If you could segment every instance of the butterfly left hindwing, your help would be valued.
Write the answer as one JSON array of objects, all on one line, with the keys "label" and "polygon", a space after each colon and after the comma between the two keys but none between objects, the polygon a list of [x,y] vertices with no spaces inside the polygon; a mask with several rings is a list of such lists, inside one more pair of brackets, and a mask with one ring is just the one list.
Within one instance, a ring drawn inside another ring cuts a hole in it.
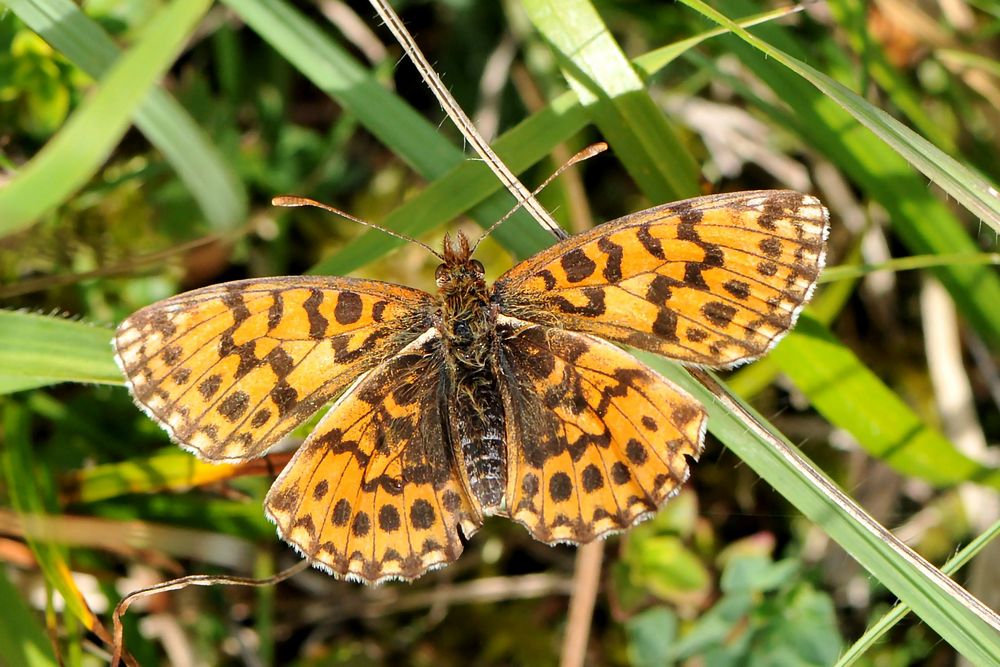
[{"label": "butterfly left hindwing", "polygon": [[265,509],[278,528],[279,534],[315,563],[336,574],[371,583],[389,579],[413,579],[429,569],[455,560],[463,550],[457,529],[470,537],[481,523],[481,515],[467,495],[442,428],[440,378],[442,362],[439,336],[432,330],[346,391],[307,439],[273,485],[265,501]]}]

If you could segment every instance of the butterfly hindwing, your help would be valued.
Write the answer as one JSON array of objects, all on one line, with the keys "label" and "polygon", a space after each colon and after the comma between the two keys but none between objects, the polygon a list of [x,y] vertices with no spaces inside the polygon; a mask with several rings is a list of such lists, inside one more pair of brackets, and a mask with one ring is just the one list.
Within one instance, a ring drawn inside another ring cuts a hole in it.
[{"label": "butterfly hindwing", "polygon": [[242,460],[261,455],[281,437],[320,408],[360,374],[409,343],[425,328],[432,297],[417,290],[373,281],[338,278],[291,277],[239,281],[192,291],[151,305],[127,318],[118,329],[114,341],[116,357],[137,403],[182,445],[211,460]]},{"label": "butterfly hindwing", "polygon": [[457,558],[463,549],[458,528],[468,537],[478,528],[482,516],[469,499],[452,461],[441,420],[444,402],[440,394],[442,365],[437,334],[433,330],[380,367],[373,370],[338,400],[275,482],[265,501],[266,511],[278,527],[279,533],[312,561],[334,573],[370,583],[396,578],[409,580]]},{"label": "butterfly hindwing", "polygon": [[810,296],[823,263],[828,212],[816,198],[793,191],[753,191],[702,197],[652,208],[601,225],[559,243],[510,269],[495,284],[495,293],[502,312],[525,320],[592,334],[686,362],[725,368],[763,355],[793,324],[802,305]]},{"label": "butterfly hindwing", "polygon": [[501,380],[508,419],[508,476],[507,513],[543,542],[585,542],[626,528],[655,510],[679,489],[688,476],[688,459],[700,455],[706,418],[703,408],[687,394],[619,348],[592,337],[504,318],[499,328]]}]

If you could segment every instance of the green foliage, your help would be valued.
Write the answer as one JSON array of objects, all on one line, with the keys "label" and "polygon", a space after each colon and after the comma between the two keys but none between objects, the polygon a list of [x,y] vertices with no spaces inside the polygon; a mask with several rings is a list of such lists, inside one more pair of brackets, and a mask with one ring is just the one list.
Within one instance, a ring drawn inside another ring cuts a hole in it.
[{"label": "green foliage", "polygon": [[[1000,661],[997,617],[889,537],[887,530],[905,522],[915,549],[937,563],[981,533],[962,561],[982,570],[1000,523],[967,499],[1000,488],[997,468],[966,448],[970,431],[996,443],[1000,418],[992,391],[1000,339],[1000,279],[995,272],[1000,138],[994,124],[1000,65],[984,55],[1000,24],[995,3],[965,2],[972,24],[926,14],[932,35],[884,33],[879,10],[857,0],[830,0],[830,13],[770,11],[768,3],[525,1],[521,3],[395,3],[465,109],[495,123],[497,152],[532,186],[574,150],[601,138],[611,153],[577,166],[540,197],[564,225],[580,218],[582,191],[597,221],[705,190],[793,187],[816,192],[831,208],[830,262],[837,265],[794,331],[765,360],[724,377],[752,406],[712,394],[677,365],[646,355],[642,359],[697,397],[709,409],[711,437],[687,487],[653,519],[608,542],[587,654],[592,664],[781,665],[899,664],[963,656],[981,665]],[[205,464],[179,449],[129,401],[111,357],[109,326],[139,307],[191,287],[242,277],[305,273],[354,274],[431,288],[433,266],[422,250],[316,211],[270,209],[275,194],[304,194],[435,245],[458,217],[486,227],[508,211],[514,200],[465,147],[364,4],[353,6],[370,35],[283,0],[89,2],[10,0],[0,18],[0,443],[0,599],[0,664],[92,664],[121,592],[188,572],[266,576],[295,561],[259,511],[264,492],[287,452],[247,466]],[[145,665],[174,659],[157,619],[167,622],[198,662],[324,665],[552,664],[562,649],[568,595],[579,595],[571,548],[533,544],[518,525],[489,520],[458,562],[411,585],[367,590],[314,573],[267,591],[201,588],[170,594],[126,616],[127,646]],[[927,280],[941,281],[957,309],[972,418],[960,426],[934,402],[951,389],[932,385],[922,332],[935,322],[920,298]],[[493,276],[552,242],[523,210],[496,230],[479,254]],[[81,572],[99,582],[93,590],[79,583]],[[877,515],[869,518],[841,488]]]}]

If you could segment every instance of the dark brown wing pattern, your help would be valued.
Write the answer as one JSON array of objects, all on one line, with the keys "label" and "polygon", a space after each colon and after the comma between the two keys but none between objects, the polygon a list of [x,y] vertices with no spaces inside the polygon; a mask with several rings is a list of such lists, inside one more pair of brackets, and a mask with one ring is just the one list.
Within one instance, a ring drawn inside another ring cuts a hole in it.
[{"label": "dark brown wing pattern", "polygon": [[678,490],[689,474],[687,457],[696,459],[701,451],[706,415],[700,404],[670,382],[610,343],[588,336],[504,318],[499,328],[501,383],[508,423],[508,466],[507,515],[521,523],[540,541],[583,543],[626,528],[650,514]]},{"label": "dark brown wing pattern", "polygon": [[334,573],[371,583],[389,579],[411,579],[457,558],[462,550],[458,527],[469,537],[481,524],[481,512],[469,499],[445,437],[443,425],[446,398],[440,395],[442,364],[438,335],[433,330],[386,363],[372,371],[338,400],[275,482],[264,504],[283,538],[316,563]]},{"label": "dark brown wing pattern", "polygon": [[166,429],[179,444],[210,460],[242,460],[258,456],[333,398],[351,381],[404,347],[430,326],[431,297],[424,292],[380,282],[342,278],[291,277],[247,280],[213,286],[178,295],[138,311],[120,324],[114,342],[116,357],[137,404]]},{"label": "dark brown wing pattern", "polygon": [[792,191],[752,191],[701,197],[656,207],[612,221],[563,241],[508,270],[494,285],[494,299],[504,313],[528,321],[597,335],[685,362],[725,368],[761,356],[792,327],[800,309],[811,294],[824,260],[827,212],[816,198]]}]

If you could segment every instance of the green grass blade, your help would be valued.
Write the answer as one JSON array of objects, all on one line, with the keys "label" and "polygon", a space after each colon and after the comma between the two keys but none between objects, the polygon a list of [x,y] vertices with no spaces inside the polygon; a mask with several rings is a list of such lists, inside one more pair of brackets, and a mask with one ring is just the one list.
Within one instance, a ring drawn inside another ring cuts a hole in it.
[{"label": "green grass blade", "polygon": [[794,506],[823,530],[949,643],[971,660],[983,665],[1000,663],[1000,618],[928,563],[892,537],[886,529],[872,519],[792,445],[775,431],[757,412],[730,394],[723,393],[723,401],[677,366],[653,355],[640,353],[638,357],[689,392],[709,410],[709,430]]},{"label": "green grass blade", "polygon": [[[870,626],[866,631],[841,657],[834,667],[847,667],[855,663],[859,659],[890,629],[912,610],[904,603],[899,603],[875,623]],[[1000,534],[1000,521],[997,521],[985,531],[952,557],[941,569],[945,574],[951,576],[981,551]]]},{"label": "green grass blade", "polygon": [[845,110],[903,157],[914,167],[933,181],[984,222],[1000,234],[1000,190],[986,179],[960,163],[886,113],[838,82],[801,61],[751,34],[721,13],[699,0],[681,0],[687,5],[729,30],[760,51],[802,77]]},{"label": "green grass blade", "polygon": [[[11,504],[15,512],[23,517],[37,516],[46,513],[45,501],[36,480],[36,471],[32,461],[28,411],[18,404],[9,400],[2,407],[1,415],[5,445],[0,452],[0,466],[4,475]],[[72,578],[63,548],[35,534],[26,528],[25,539],[48,583],[63,596],[67,609],[90,630],[101,633],[102,628]]]},{"label": "green grass blade", "polygon": [[[440,135],[440,131],[399,98],[387,90],[343,49],[303,16],[287,4],[278,0],[226,0],[227,4],[255,31],[316,85],[329,94],[347,110],[355,114],[361,123],[391,150],[425,178],[435,179],[469,158]],[[523,210],[497,230],[496,239],[513,252],[526,256],[549,238]],[[504,193],[486,201],[470,213],[480,225],[489,225],[501,217],[515,202],[511,195]]]},{"label": "green grass blade", "polygon": [[591,4],[583,0],[524,0],[523,5],[536,28],[560,58],[567,80],[620,160],[645,193],[656,202],[672,201],[696,195],[699,191],[700,171],[692,156],[683,145],[669,122],[651,98],[642,81]]},{"label": "green grass blade", "polygon": [[0,599],[3,603],[0,607],[0,664],[10,667],[56,667],[58,663],[51,645],[42,625],[37,621],[35,612],[29,608],[18,591],[9,581],[5,569],[0,568]]},{"label": "green grass blade", "polygon": [[835,339],[828,329],[812,317],[803,314],[794,330],[769,355],[820,413],[833,424],[847,430],[869,454],[885,462],[903,474],[917,477],[938,486],[949,486],[972,480],[1000,490],[1000,470],[987,467],[963,455],[950,441],[927,425],[844,345]]},{"label": "green grass blade", "polygon": [[0,237],[25,228],[81,188],[108,157],[131,123],[131,118],[151,87],[172,63],[196,25],[211,4],[209,0],[174,0],[158,12],[138,43],[110,69],[93,95],[86,100],[57,134],[0,192]]},{"label": "green grass blade", "polygon": [[[710,38],[728,34],[729,32],[725,27],[712,29],[668,45],[653,50],[634,59],[631,63],[644,77],[648,79],[671,62]],[[753,15],[737,21],[740,26],[746,28],[782,18],[801,10],[801,6],[794,5]]]},{"label": "green grass blade", "polygon": [[[244,221],[247,210],[246,193],[237,177],[193,119],[170,94],[158,86],[151,89],[135,115],[135,124],[173,167],[199,205],[210,225],[217,230],[231,229]],[[16,15],[60,53],[95,80],[100,80],[120,56],[120,51],[111,38],[70,0],[9,0],[8,5]]]},{"label": "green grass blade", "polygon": [[171,490],[178,491],[225,480],[231,479],[240,466],[236,464],[212,463],[202,461],[175,447],[157,454],[133,460],[90,466],[75,472],[65,481],[73,491],[73,502],[89,503],[129,494],[150,494]]},{"label": "green grass blade", "polygon": [[947,153],[956,154],[959,150],[954,141],[944,128],[927,113],[919,96],[903,75],[890,63],[884,51],[869,33],[867,3],[862,0],[837,0],[828,4],[832,16],[841,26],[851,49],[862,60],[863,69],[886,93],[891,101],[917,129]]},{"label": "green grass blade", "polygon": [[[957,254],[978,252],[978,248],[947,207],[928,189],[926,178],[917,172],[887,144],[853,119],[851,115],[796,73],[739,39],[731,38],[726,47],[780,97],[791,112],[762,103],[737,80],[721,72],[717,73],[776,122],[799,134],[811,147],[832,161],[868,196],[886,208],[894,231],[913,254]],[[930,270],[947,289],[963,314],[990,345],[1000,346],[1000,280],[996,272],[983,266],[953,265]],[[760,27],[770,43],[777,44],[786,52],[796,52],[797,46],[790,36],[773,24]],[[746,7],[744,3],[731,0],[724,5],[739,12]]]},{"label": "green grass blade", "polygon": [[[417,237],[444,224],[501,190],[501,185],[485,166],[477,162],[463,161],[433,182],[422,192],[409,199],[381,222],[385,226]],[[502,135],[494,144],[494,148],[514,171],[518,172],[535,163],[560,143],[568,139],[587,125],[589,116],[574,92],[567,92]],[[389,239],[379,232],[370,231],[360,235],[335,254],[313,267],[309,273],[326,274],[343,274],[354,270],[400,246],[402,242]],[[727,33],[721,29],[714,29],[640,56],[633,63],[647,76],[653,75],[689,49],[712,37]],[[524,258],[551,242],[546,235],[533,238],[530,243],[514,247],[502,234],[496,238],[518,258]],[[751,25],[788,14],[788,10],[780,10],[746,18],[744,24]]]},{"label": "green grass blade", "polygon": [[820,279],[820,283],[829,283],[834,281],[859,278],[871,274],[886,271],[896,272],[930,268],[937,268],[958,265],[981,265],[1000,266],[1000,253],[956,253],[944,255],[916,255],[892,259],[878,264],[843,264],[838,266],[825,268]]},{"label": "green grass blade", "polygon": [[110,341],[112,333],[103,328],[61,318],[23,312],[0,311],[0,390],[15,390],[67,381],[121,384],[123,378],[113,361]]}]

